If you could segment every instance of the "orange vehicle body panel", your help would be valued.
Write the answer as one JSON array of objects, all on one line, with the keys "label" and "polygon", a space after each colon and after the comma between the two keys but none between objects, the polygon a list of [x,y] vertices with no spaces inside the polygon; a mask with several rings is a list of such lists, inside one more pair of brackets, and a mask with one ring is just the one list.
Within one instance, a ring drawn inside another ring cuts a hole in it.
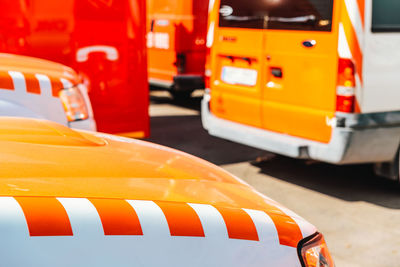
[{"label": "orange vehicle body panel", "polygon": [[113,133],[131,133],[137,137],[149,136],[147,63],[145,39],[145,0],[129,1],[115,1],[89,0],[79,1],[72,0],[60,1],[34,0],[30,1],[21,0],[15,1],[1,0],[2,11],[0,12],[4,23],[0,27],[0,33],[7,41],[1,42],[0,51],[42,58],[61,63],[73,68],[83,77],[87,84],[97,125],[98,131]]},{"label": "orange vehicle body panel", "polygon": [[[216,1],[213,10],[209,15],[210,19],[215,25],[209,65],[212,72],[210,85],[211,93],[211,111],[217,117],[266,130],[326,143],[330,141],[332,133],[332,128],[327,121],[335,117],[336,107],[336,94],[338,62],[338,21],[340,17],[340,1],[334,1],[331,31],[282,30],[272,29],[259,29],[224,27],[218,27],[219,18],[220,1]],[[254,70],[258,73],[257,79],[254,86],[225,83],[222,78],[223,67],[231,67]],[[301,44],[306,41],[312,41],[316,43],[315,47],[309,48]],[[282,73],[281,77],[272,76],[272,69],[280,69]]]},{"label": "orange vehicle body panel", "polygon": [[[259,240],[256,228],[248,213],[242,208],[255,209],[266,212],[272,220],[278,232],[280,244],[295,247],[303,237],[299,226],[285,208],[274,201],[258,193],[252,188],[227,172],[203,160],[175,150],[146,142],[104,134],[76,131],[53,122],[21,118],[1,117],[0,122],[0,156],[1,178],[0,196],[5,197],[10,196],[15,198],[21,206],[26,218],[31,234],[39,236],[70,235],[70,225],[63,206],[57,201],[61,198],[84,198],[89,200],[98,211],[106,235],[144,235],[136,213],[124,200],[150,200],[159,206],[166,218],[172,236],[204,236],[205,234],[198,216],[188,203],[206,204],[214,206],[222,216],[227,228],[229,239]],[[44,207],[51,207],[53,217],[49,218],[49,212],[42,216]],[[56,223],[53,227],[44,227],[47,220]]]},{"label": "orange vehicle body panel", "polygon": [[[255,208],[266,205],[265,198],[261,195],[255,194],[252,188],[238,180],[227,172],[205,161],[176,150],[166,148],[150,143],[101,134],[95,134],[73,130],[53,122],[20,118],[12,118],[2,117],[0,121],[0,144],[2,148],[0,159],[2,169],[1,180],[3,185],[0,189],[0,196],[84,197],[93,198],[138,199],[160,201],[175,201],[189,203],[209,203],[231,207],[242,207]],[[166,206],[172,214],[175,210]],[[276,202],[270,201],[271,206]]]},{"label": "orange vehicle body panel", "polygon": [[[206,52],[206,39],[207,23],[208,1],[197,1],[193,0],[189,1],[181,0],[147,0],[148,15],[147,19],[148,39],[148,62],[149,78],[169,83],[173,83],[173,78],[178,75],[195,75],[204,76]],[[185,68],[181,72],[177,66],[179,54],[185,55]]]}]

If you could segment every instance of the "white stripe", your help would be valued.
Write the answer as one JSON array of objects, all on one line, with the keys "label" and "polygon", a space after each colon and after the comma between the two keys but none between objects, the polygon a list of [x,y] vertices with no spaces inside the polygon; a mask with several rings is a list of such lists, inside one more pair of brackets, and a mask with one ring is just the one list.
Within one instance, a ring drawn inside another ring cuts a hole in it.
[{"label": "white stripe", "polygon": [[28,228],[24,214],[21,207],[15,199],[11,197],[0,197],[0,251],[1,255],[0,260],[0,266],[29,266],[17,263],[24,259],[23,252],[26,248],[26,243],[24,243],[29,237],[29,233]]},{"label": "white stripe", "polygon": [[20,93],[26,93],[27,91],[27,89],[24,75],[20,72],[13,71],[9,71],[8,73],[12,78],[14,86],[15,92]]},{"label": "white stripe", "polygon": [[213,22],[211,22],[207,33],[207,40],[206,44],[207,48],[211,48],[213,44],[214,40],[215,23]]},{"label": "white stripe", "polygon": [[215,0],[210,0],[209,2],[209,6],[208,13],[211,13],[213,9],[215,2]]},{"label": "white stripe", "polygon": [[60,79],[63,85],[63,89],[68,89],[73,87],[73,85],[69,80],[62,78]]},{"label": "white stripe", "polygon": [[69,218],[73,232],[73,235],[77,237],[92,237],[105,235],[100,218],[96,209],[93,205],[88,199],[70,198],[57,198],[65,208]]},{"label": "white stripe", "polygon": [[170,237],[170,233],[167,221],[164,214],[159,206],[152,201],[132,200],[127,200],[128,203],[133,207],[137,214],[141,225],[144,236],[149,237],[157,238],[162,237]]},{"label": "white stripe", "polygon": [[[15,239],[19,237],[28,237],[29,235],[28,227],[26,221],[25,216],[22,209],[18,203],[14,198],[10,197],[0,197],[0,240],[7,240],[7,242],[11,242]],[[3,246],[3,242],[0,242]]]},{"label": "white stripe", "polygon": [[352,59],[352,55],[345,33],[344,28],[342,23],[339,23],[339,40],[338,49],[339,57],[341,58]]},{"label": "white stripe", "polygon": [[345,0],[346,7],[352,24],[356,33],[360,47],[361,52],[363,50],[364,36],[363,26],[360,13],[359,10],[358,4],[356,0]]},{"label": "white stripe", "polygon": [[227,228],[224,221],[222,216],[215,207],[210,205],[200,204],[196,204],[188,203],[195,211],[199,217],[204,231],[205,237],[210,238],[224,239],[228,239],[228,235]]},{"label": "white stripe", "polygon": [[274,223],[272,220],[265,212],[256,210],[244,209],[245,212],[250,216],[254,223],[256,227],[259,239],[262,242],[268,242],[271,244],[279,244],[279,237]]},{"label": "white stripe", "polygon": [[41,95],[44,96],[48,97],[52,97],[52,87],[51,82],[48,76],[40,74],[35,74],[36,78],[38,79],[41,90]]},{"label": "white stripe", "polygon": [[315,233],[317,230],[314,226],[298,215],[292,211],[284,207],[280,207],[281,210],[288,216],[295,221],[295,222],[299,227],[302,233],[303,238],[307,237]]}]

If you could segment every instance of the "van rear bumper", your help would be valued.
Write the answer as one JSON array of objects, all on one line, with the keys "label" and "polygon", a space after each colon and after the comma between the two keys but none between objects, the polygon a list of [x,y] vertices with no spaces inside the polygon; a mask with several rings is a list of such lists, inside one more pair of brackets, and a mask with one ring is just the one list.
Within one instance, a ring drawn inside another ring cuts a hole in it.
[{"label": "van rear bumper", "polygon": [[209,107],[210,95],[206,92],[202,102],[202,120],[203,126],[211,135],[283,155],[295,158],[312,159],[337,164],[349,164],[366,163],[387,162],[393,160],[398,150],[400,142],[400,112],[377,113],[371,114],[353,114],[337,113],[336,119],[332,134],[331,141],[327,144],[278,133],[245,125],[218,118],[211,113]]}]

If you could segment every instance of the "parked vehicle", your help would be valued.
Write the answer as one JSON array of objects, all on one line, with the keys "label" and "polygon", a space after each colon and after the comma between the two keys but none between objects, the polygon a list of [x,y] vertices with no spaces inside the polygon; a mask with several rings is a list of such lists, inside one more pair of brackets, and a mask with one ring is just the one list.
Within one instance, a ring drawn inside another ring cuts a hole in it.
[{"label": "parked vehicle", "polygon": [[58,1],[36,0],[0,0],[1,9],[0,14],[0,37],[0,51],[32,56],[46,59],[61,63],[73,68],[83,77],[88,88],[99,131],[105,132],[125,134],[136,137],[144,137],[149,135],[147,60],[146,56],[145,27],[145,0],[122,0],[118,1],[90,0],[72,0]]},{"label": "parked vehicle", "polygon": [[[355,1],[335,0],[262,1],[216,0],[210,18],[209,37],[211,73],[210,87],[203,100],[202,113],[204,127],[213,135],[295,158],[308,158],[337,164],[376,163],[378,173],[398,179],[398,159],[394,160],[398,152],[400,141],[400,95],[398,88],[400,77],[396,72],[400,67],[400,55],[397,48],[400,44],[400,20],[398,15],[400,3],[388,0],[378,1],[367,0]],[[385,169],[385,162],[392,162],[391,168]]]},{"label": "parked vehicle", "polygon": [[207,23],[208,1],[182,0],[147,0],[148,16],[147,21],[148,33],[147,37],[149,81],[151,85],[165,88],[170,91],[173,96],[177,98],[188,98],[194,90],[204,88],[204,79],[206,52],[206,41]]},{"label": "parked vehicle", "polygon": [[20,118],[0,118],[0,161],[2,165],[0,176],[0,229],[1,261],[4,266],[108,266],[172,266],[176,267],[249,266],[257,267],[272,266],[334,266],[323,236],[311,224],[274,201],[262,195],[240,180],[214,165],[184,153],[146,142],[104,134],[73,130],[53,122]]},{"label": "parked vehicle", "polygon": [[63,65],[39,59],[9,54],[0,54],[0,116],[13,116],[39,118],[51,120],[73,128],[96,131],[96,127],[91,106],[86,87],[81,81],[75,71]]}]

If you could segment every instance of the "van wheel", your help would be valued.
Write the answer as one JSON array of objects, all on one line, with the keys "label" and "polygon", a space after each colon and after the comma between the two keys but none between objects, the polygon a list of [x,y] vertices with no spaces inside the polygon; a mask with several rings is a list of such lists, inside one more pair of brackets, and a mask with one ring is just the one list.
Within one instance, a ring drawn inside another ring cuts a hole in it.
[{"label": "van wheel", "polygon": [[174,99],[174,100],[179,101],[187,100],[192,96],[190,95],[194,92],[192,91],[177,91],[174,90],[170,91],[170,93]]}]

